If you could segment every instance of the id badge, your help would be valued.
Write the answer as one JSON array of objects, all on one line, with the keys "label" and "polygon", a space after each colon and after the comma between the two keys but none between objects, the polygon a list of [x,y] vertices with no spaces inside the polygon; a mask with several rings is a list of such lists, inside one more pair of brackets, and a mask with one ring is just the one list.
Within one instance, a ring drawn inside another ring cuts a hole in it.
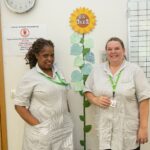
[{"label": "id badge", "polygon": [[116,102],[115,98],[111,98],[110,102],[111,101],[110,107],[111,106],[112,107],[116,107],[117,102]]}]

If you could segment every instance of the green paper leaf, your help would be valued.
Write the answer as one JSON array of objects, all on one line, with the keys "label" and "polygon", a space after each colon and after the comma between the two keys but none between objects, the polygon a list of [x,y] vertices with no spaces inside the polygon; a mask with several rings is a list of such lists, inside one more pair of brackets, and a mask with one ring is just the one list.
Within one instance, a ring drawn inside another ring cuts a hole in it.
[{"label": "green paper leaf", "polygon": [[85,141],[84,140],[80,140],[80,144],[81,146],[85,146]]},{"label": "green paper leaf", "polygon": [[79,91],[80,95],[83,96],[83,91]]},{"label": "green paper leaf", "polygon": [[90,131],[92,129],[92,125],[86,125],[84,128],[84,132],[86,132],[86,133]]},{"label": "green paper leaf", "polygon": [[84,57],[85,60],[89,62],[94,64],[95,62],[94,54],[92,52],[88,52],[90,53],[87,53]]},{"label": "green paper leaf", "polygon": [[90,49],[91,48],[84,48],[82,54],[83,52],[83,56],[85,56],[88,52],[89,54]]},{"label": "green paper leaf", "polygon": [[89,75],[83,75],[83,80],[86,81],[88,76]]},{"label": "green paper leaf", "polygon": [[89,107],[91,105],[89,101],[87,100],[85,100],[83,105],[85,106],[83,107]]},{"label": "green paper leaf", "polygon": [[71,82],[71,86],[75,91],[80,92],[78,91],[83,91],[84,87],[83,80],[76,82]]},{"label": "green paper leaf", "polygon": [[71,55],[77,56],[81,54],[82,53],[82,49],[84,49],[78,44],[76,43],[72,45],[71,48]]},{"label": "green paper leaf", "polygon": [[81,35],[77,33],[73,33],[70,38],[71,38],[71,43],[75,44],[73,43],[79,43],[81,39]]},{"label": "green paper leaf", "polygon": [[89,38],[87,39],[85,39],[84,43],[84,47],[87,48],[93,48],[94,46],[94,44],[93,39]]},{"label": "green paper leaf", "polygon": [[79,117],[81,121],[84,121],[85,119],[86,118],[82,115],[79,116]]},{"label": "green paper leaf", "polygon": [[77,56],[74,61],[74,66],[78,67],[83,66],[84,63],[83,58],[82,56]]},{"label": "green paper leaf", "polygon": [[80,43],[84,44],[82,43],[84,43],[84,38],[81,38]]},{"label": "green paper leaf", "polygon": [[72,82],[77,82],[82,81],[83,77],[82,73],[78,70],[74,70],[71,75]]},{"label": "green paper leaf", "polygon": [[87,64],[84,64],[81,70],[82,74],[85,75],[89,75],[92,69],[92,65],[89,63],[85,63]]}]

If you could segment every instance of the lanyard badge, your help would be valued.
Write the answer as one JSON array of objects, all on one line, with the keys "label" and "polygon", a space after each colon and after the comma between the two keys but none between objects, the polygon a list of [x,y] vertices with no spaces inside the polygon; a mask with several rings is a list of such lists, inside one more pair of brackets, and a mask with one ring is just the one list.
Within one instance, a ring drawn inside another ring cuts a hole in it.
[{"label": "lanyard badge", "polygon": [[115,98],[116,92],[116,88],[122,72],[122,69],[117,76],[115,82],[112,77],[112,76],[109,75],[110,82],[112,87],[112,96],[111,100],[110,98],[111,102],[110,106],[112,107],[116,107],[117,102]]},{"label": "lanyard badge", "polygon": [[48,79],[48,80],[56,84],[64,86],[69,86],[69,82],[68,84],[64,79],[62,79],[58,73],[57,71],[56,74],[57,80],[53,79],[49,77],[48,77],[41,73],[39,73]]}]

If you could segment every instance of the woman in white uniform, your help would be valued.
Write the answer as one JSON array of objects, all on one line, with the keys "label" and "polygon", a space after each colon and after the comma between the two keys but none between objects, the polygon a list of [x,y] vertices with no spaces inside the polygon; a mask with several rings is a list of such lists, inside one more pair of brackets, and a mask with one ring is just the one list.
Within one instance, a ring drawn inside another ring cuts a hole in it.
[{"label": "woman in white uniform", "polygon": [[127,62],[125,58],[125,49],[122,40],[116,37],[111,37],[106,44],[106,49],[107,61],[95,67],[92,72],[89,76],[86,82],[85,89],[85,95],[90,102],[95,105],[96,109],[96,118],[97,131],[99,143],[99,150],[140,150],[140,144],[148,143],[148,122],[149,106],[150,90],[150,86],[141,68],[135,64]]},{"label": "woman in white uniform", "polygon": [[25,129],[23,145],[23,150],[73,150],[73,141],[72,136],[73,130],[73,126],[70,114],[68,111],[67,98],[67,87],[68,85],[65,80],[60,71],[53,65],[54,61],[54,47],[53,43],[49,40],[44,39],[40,38],[35,41],[31,47],[26,55],[27,64],[31,65],[30,66],[31,70],[24,75],[20,83],[17,88],[15,100],[15,106],[16,110],[19,114],[26,122]]}]

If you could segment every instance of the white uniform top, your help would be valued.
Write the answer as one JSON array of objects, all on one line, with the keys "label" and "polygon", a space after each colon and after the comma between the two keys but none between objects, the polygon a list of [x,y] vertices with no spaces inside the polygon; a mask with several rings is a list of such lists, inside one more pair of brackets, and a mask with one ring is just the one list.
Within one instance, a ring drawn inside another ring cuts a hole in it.
[{"label": "white uniform top", "polygon": [[[15,105],[26,106],[30,111],[32,115],[38,119],[41,123],[37,125],[33,126],[32,126],[28,124],[26,125],[24,138],[23,150],[51,150],[50,145],[57,142],[57,141],[64,140],[67,138],[68,134],[71,135],[73,126],[70,114],[68,111],[67,102],[67,90],[66,86],[60,85],[48,80],[49,76],[47,75],[36,65],[36,67],[32,68],[29,72],[25,74],[16,91],[15,104]],[[56,71],[61,76],[61,80],[63,78],[61,73],[55,68],[53,70],[53,79],[56,79]],[[72,148],[67,147],[71,150]],[[71,142],[72,138],[71,140],[67,142]],[[64,144],[67,145],[67,143]]]},{"label": "white uniform top", "polygon": [[125,150],[129,150],[137,148],[140,145],[136,143],[137,137],[137,132],[139,124],[139,116],[138,103],[145,99],[150,98],[150,86],[141,68],[134,64],[124,61],[120,69],[113,76],[109,68],[108,62],[103,63],[95,67],[89,76],[86,82],[84,92],[88,91],[92,92],[96,96],[106,96],[110,98],[112,97],[112,86],[109,77],[110,74],[116,82],[117,74],[122,70],[123,70],[120,76],[116,89],[116,94],[115,99],[117,103],[116,107],[102,108],[96,106],[96,117],[97,131],[99,139],[99,149]]}]

